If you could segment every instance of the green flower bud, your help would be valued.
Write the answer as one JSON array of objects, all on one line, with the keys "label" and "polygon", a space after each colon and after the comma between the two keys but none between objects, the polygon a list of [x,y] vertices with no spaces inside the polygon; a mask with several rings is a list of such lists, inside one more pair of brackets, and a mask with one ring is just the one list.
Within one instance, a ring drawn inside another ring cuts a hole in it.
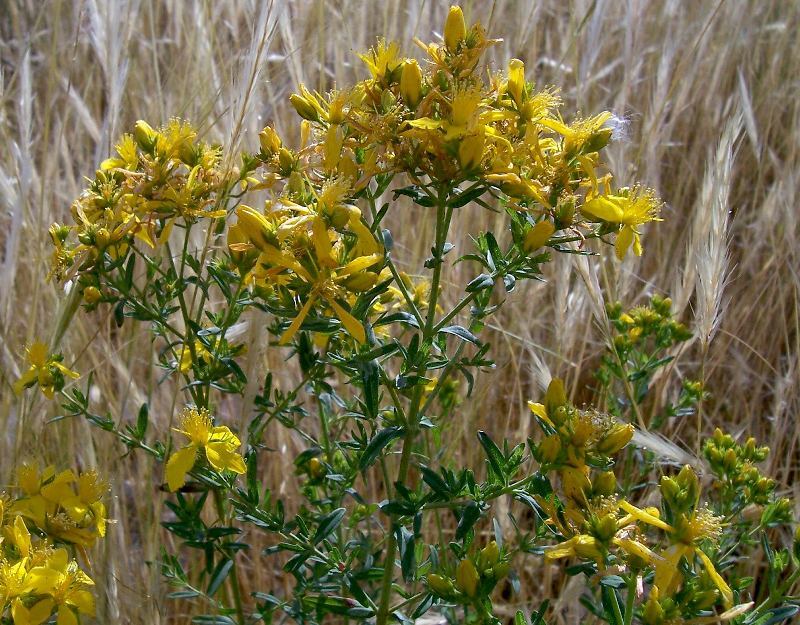
[{"label": "green flower bud", "polygon": [[157,137],[157,132],[146,122],[142,120],[138,120],[135,125],[133,135],[135,140],[141,149],[148,152],[152,151]]},{"label": "green flower bud", "polygon": [[595,476],[592,486],[592,493],[598,496],[611,496],[616,492],[617,482],[615,475],[613,471],[604,471]]},{"label": "green flower bud", "polygon": [[632,425],[628,424],[616,424],[611,429],[608,434],[599,441],[597,445],[597,452],[605,456],[611,456],[617,453],[627,445],[633,437],[634,429]]},{"label": "green flower bud", "polygon": [[429,574],[426,578],[428,586],[433,592],[441,597],[446,598],[450,597],[454,591],[453,582],[449,579],[437,574]]},{"label": "green flower bud", "polygon": [[479,579],[479,574],[474,564],[470,560],[466,559],[460,562],[456,573],[456,587],[467,596],[471,598],[476,596]]},{"label": "green flower bud", "polygon": [[510,571],[510,564],[506,562],[499,562],[493,567],[492,572],[495,580],[499,580],[503,579],[507,576]]},{"label": "green flower bud", "polygon": [[315,107],[305,98],[299,94],[292,94],[290,97],[290,102],[301,117],[311,122],[319,121],[319,113]]},{"label": "green flower bud", "polygon": [[500,554],[500,550],[496,541],[491,541],[479,552],[478,559],[478,568],[483,572],[490,568],[498,562]]}]

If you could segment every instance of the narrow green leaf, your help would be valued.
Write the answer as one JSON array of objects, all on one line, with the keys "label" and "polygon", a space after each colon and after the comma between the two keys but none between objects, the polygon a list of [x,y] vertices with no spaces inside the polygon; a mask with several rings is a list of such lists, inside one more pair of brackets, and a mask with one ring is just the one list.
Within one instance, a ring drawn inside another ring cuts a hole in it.
[{"label": "narrow green leaf", "polygon": [[375,462],[382,451],[386,446],[394,440],[404,435],[405,429],[399,426],[390,426],[379,431],[368,444],[361,457],[359,463],[359,470],[364,471]]},{"label": "narrow green leaf", "polygon": [[478,431],[478,438],[487,456],[491,471],[496,475],[499,480],[505,484],[507,481],[507,477],[505,474],[505,459],[502,453],[498,447],[484,431]]},{"label": "narrow green leaf", "polygon": [[457,325],[443,327],[439,332],[456,336],[463,340],[479,346],[481,345],[480,339],[464,327]]},{"label": "narrow green leaf", "polygon": [[224,559],[218,563],[213,572],[209,581],[208,586],[206,591],[208,596],[213,596],[223,583],[229,574],[234,564],[233,559]]},{"label": "narrow green leaf", "polygon": [[346,508],[338,508],[322,518],[317,529],[313,539],[313,544],[317,544],[331,535],[340,524],[346,512]]},{"label": "narrow green leaf", "polygon": [[136,434],[139,439],[144,438],[148,425],[149,419],[149,409],[147,403],[143,403],[140,408],[138,413],[136,427]]},{"label": "narrow green leaf", "polygon": [[470,502],[464,509],[456,529],[456,533],[455,536],[456,540],[462,540],[480,517],[480,508],[476,502]]}]

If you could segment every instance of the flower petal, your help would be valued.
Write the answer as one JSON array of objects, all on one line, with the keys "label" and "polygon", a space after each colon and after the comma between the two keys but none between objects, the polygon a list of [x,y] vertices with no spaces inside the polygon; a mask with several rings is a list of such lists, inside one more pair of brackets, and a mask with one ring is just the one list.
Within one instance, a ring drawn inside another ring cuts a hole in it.
[{"label": "flower petal", "polygon": [[168,487],[170,491],[175,491],[185,484],[185,478],[187,473],[191,470],[195,463],[197,450],[195,446],[191,445],[179,450],[172,455],[167,462],[166,471],[166,476]]},{"label": "flower petal", "polygon": [[229,470],[239,474],[246,473],[246,466],[242,457],[233,446],[225,442],[210,442],[205,448],[208,461],[216,470],[220,471]]}]

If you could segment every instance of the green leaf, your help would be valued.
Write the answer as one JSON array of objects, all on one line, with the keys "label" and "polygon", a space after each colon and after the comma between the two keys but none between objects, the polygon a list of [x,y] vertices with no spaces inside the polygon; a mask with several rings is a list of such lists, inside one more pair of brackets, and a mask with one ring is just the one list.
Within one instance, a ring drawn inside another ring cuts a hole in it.
[{"label": "green leaf", "polygon": [[338,508],[322,518],[316,531],[313,540],[313,544],[317,544],[331,535],[340,524],[346,512],[346,508]]},{"label": "green leaf", "polygon": [[123,326],[124,320],[124,300],[120,300],[114,308],[114,316],[115,324],[119,327]]},{"label": "green leaf", "polygon": [[603,611],[605,619],[609,625],[623,625],[622,615],[622,611],[617,593],[614,589],[608,586],[601,586],[601,592]]},{"label": "green leaf", "polygon": [[368,444],[361,457],[359,463],[359,470],[364,471],[375,462],[382,450],[392,441],[404,435],[405,429],[399,426],[390,426],[379,431]]},{"label": "green leaf", "polygon": [[426,466],[421,466],[420,470],[422,474],[423,480],[434,492],[439,498],[447,499],[450,494],[449,489],[445,481],[434,471]]},{"label": "green leaf", "polygon": [[769,610],[766,614],[759,616],[754,612],[744,621],[744,625],[776,625],[783,622],[800,612],[800,606],[796,605],[786,605],[788,606],[775,607]]},{"label": "green leaf", "polygon": [[481,513],[479,506],[476,502],[470,502],[465,508],[458,523],[455,536],[456,540],[462,540],[480,517]]},{"label": "green leaf", "polygon": [[126,294],[132,288],[133,284],[133,280],[136,256],[132,254],[129,258],[125,270],[125,275],[124,280],[126,288]]},{"label": "green leaf", "polygon": [[617,575],[609,575],[604,577],[599,581],[600,585],[605,586],[616,589],[618,589],[626,587],[626,583],[624,579]]},{"label": "green leaf", "polygon": [[192,589],[188,589],[186,590],[177,591],[166,594],[168,599],[190,599],[198,597],[201,593],[199,591]]},{"label": "green leaf", "polygon": [[414,579],[416,571],[416,546],[414,534],[404,527],[398,527],[397,533],[399,537],[398,543],[400,548],[401,570],[403,578],[407,583]]},{"label": "green leaf", "polygon": [[139,439],[143,439],[148,426],[149,418],[149,411],[147,403],[143,403],[140,408],[138,413],[136,427],[136,434]]},{"label": "green leaf", "polygon": [[478,276],[467,284],[465,288],[466,292],[470,293],[480,291],[492,287],[494,283],[494,279],[491,275],[483,273]]},{"label": "green leaf", "polygon": [[410,186],[394,190],[394,199],[401,195],[409,197],[417,204],[424,207],[433,207],[435,204],[434,199],[426,194],[416,185],[410,185]]},{"label": "green leaf", "polygon": [[484,431],[478,431],[478,438],[487,456],[490,468],[494,474],[503,484],[507,484],[507,477],[505,473],[505,457],[498,447]]},{"label": "green leaf", "polygon": [[210,578],[206,592],[208,596],[213,596],[223,583],[229,574],[235,562],[231,559],[222,559],[215,568]]},{"label": "green leaf", "polygon": [[456,189],[451,196],[447,204],[452,208],[459,208],[480,197],[486,191],[486,187],[478,184],[476,187],[463,191]]},{"label": "green leaf", "polygon": [[417,607],[411,616],[412,619],[416,620],[423,616],[432,606],[436,597],[432,594],[428,593],[422,600]]},{"label": "green leaf", "polygon": [[464,327],[457,325],[443,327],[439,332],[456,336],[463,340],[474,344],[480,347],[481,343],[480,340],[472,333]]},{"label": "green leaf", "polygon": [[220,615],[212,616],[214,615],[203,615],[199,616],[193,617],[191,622],[200,625],[236,625],[236,622],[229,617]]},{"label": "green leaf", "polygon": [[358,369],[359,369],[364,390],[364,402],[367,418],[374,419],[377,417],[379,405],[379,395],[380,367],[375,359],[367,362],[358,363]]}]

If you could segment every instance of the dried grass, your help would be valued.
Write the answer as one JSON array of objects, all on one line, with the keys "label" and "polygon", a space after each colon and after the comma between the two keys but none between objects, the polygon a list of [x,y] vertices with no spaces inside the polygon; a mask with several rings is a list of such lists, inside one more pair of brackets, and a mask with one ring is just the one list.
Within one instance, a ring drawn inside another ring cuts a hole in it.
[{"label": "dried grass", "polygon": [[[552,374],[565,377],[584,401],[604,338],[603,296],[632,304],[655,292],[672,294],[685,320],[697,325],[697,341],[683,356],[678,374],[703,375],[714,396],[701,424],[751,432],[773,446],[771,471],[787,486],[796,480],[800,359],[797,192],[800,187],[800,5],[779,0],[728,2],[542,0],[535,2],[466,3],[465,9],[505,40],[491,52],[498,67],[511,55],[523,58],[537,83],[558,85],[571,108],[587,113],[608,108],[627,120],[626,139],[612,147],[613,164],[624,180],[640,179],[658,190],[667,203],[664,223],[647,231],[645,256],[622,264],[560,256],[549,270],[550,285],[533,285],[516,292],[492,333],[499,367],[482,381],[481,401],[467,404],[449,431],[447,452],[474,466],[481,465],[472,434],[477,426],[515,439],[530,432],[523,399],[538,396]],[[99,622],[147,624],[182,622],[158,580],[160,494],[158,469],[142,457],[120,459],[120,450],[82,423],[46,423],[56,409],[30,395],[20,402],[11,391],[25,341],[50,334],[63,293],[45,281],[49,254],[46,226],[67,217],[69,204],[121,131],[139,117],[158,123],[173,115],[189,118],[214,140],[253,147],[257,130],[269,121],[288,134],[295,124],[286,98],[298,81],[323,90],[364,75],[352,51],[366,49],[380,33],[398,40],[412,53],[411,37],[431,38],[448,8],[444,2],[274,1],[204,2],[19,0],[0,3],[0,350],[0,473],[6,477],[20,457],[43,457],[56,462],[98,463],[114,480],[112,515],[119,520],[94,564],[105,597],[100,602]],[[132,418],[145,398],[159,427],[165,428],[173,409],[175,390],[157,385],[158,373],[149,362],[147,330],[128,324],[118,331],[106,314],[82,316],[65,337],[64,351],[82,372],[94,371],[94,408],[124,422]],[[393,216],[395,239],[406,243],[407,269],[416,271],[429,215],[404,207]],[[268,481],[289,498],[295,490],[283,451],[297,449],[297,440],[275,429]],[[565,581],[533,560],[523,574],[524,594],[508,605],[532,607],[539,594]],[[280,354],[258,347],[248,353],[246,368],[256,381],[271,367],[288,386]],[[253,588],[269,589],[280,583],[279,573],[264,565],[255,551],[246,583]],[[669,423],[669,440],[696,444],[697,422]],[[251,346],[264,342],[263,324],[258,319],[243,329]],[[497,217],[475,211],[468,223],[490,225]],[[247,418],[237,407],[230,406],[232,419]],[[664,380],[662,391],[668,397],[675,389]],[[465,231],[454,238],[464,248]]]}]

